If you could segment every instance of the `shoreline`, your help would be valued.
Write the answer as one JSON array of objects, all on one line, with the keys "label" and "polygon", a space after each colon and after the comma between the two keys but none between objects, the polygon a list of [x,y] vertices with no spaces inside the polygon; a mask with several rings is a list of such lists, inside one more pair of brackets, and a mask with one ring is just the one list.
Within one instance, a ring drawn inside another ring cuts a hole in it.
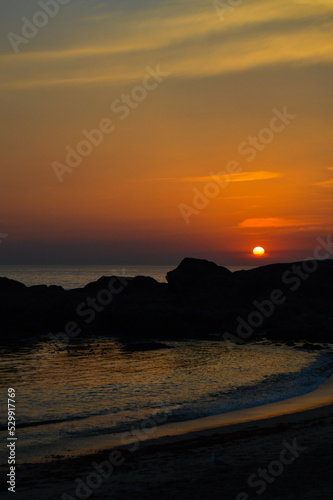
[{"label": "shoreline", "polygon": [[[295,421],[305,419],[316,410],[333,408],[333,373],[313,391],[297,396],[267,404],[210,416],[178,422],[172,422],[159,425],[147,430],[140,428],[133,431],[131,437],[123,438],[131,433],[130,431],[115,434],[103,435],[94,438],[95,445],[87,448],[85,439],[68,440],[68,445],[71,451],[62,453],[56,458],[49,456],[24,462],[30,465],[36,464],[51,463],[56,460],[67,461],[98,455],[108,450],[122,448],[137,444],[149,446],[166,442],[191,439],[198,436],[227,433],[233,429],[244,428],[255,425],[259,427],[274,424],[275,421],[283,422],[288,421]],[[318,414],[323,414],[319,410]]]},{"label": "shoreline", "polygon": [[[272,478],[263,497],[267,500],[285,500],[323,498],[332,498],[333,484],[331,465],[333,454],[332,438],[333,434],[333,374],[313,392],[283,401],[219,416],[207,417],[179,424],[168,424],[132,448],[129,442],[118,447],[116,441],[80,455],[68,457],[54,457],[53,461],[37,463],[26,463],[18,466],[19,481],[16,496],[17,500],[57,500],[65,494],[65,498],[84,498],[77,495],[78,491],[89,491],[102,500],[132,498],[140,500],[169,500],[173,498],[214,500],[219,497],[228,500],[254,500],[260,497],[249,487],[248,478],[261,468],[276,462],[285,443],[299,446],[302,451],[296,461],[290,466],[285,466],[282,477]],[[109,461],[112,453],[117,453],[121,459],[108,478],[102,476],[97,487],[85,489],[90,477],[96,477],[96,467]],[[224,465],[212,464],[211,459],[213,453]]]},{"label": "shoreline", "polygon": [[241,424],[260,424],[275,418],[287,416],[291,417],[291,420],[297,420],[297,416],[305,415],[309,412],[323,408],[333,406],[333,374],[319,385],[315,390],[305,394],[287,399],[263,405],[216,415],[199,418],[182,422],[176,422],[168,423],[155,427],[153,433],[145,434],[141,433],[132,438],[123,439],[121,438],[129,432],[99,437],[105,444],[102,446],[96,446],[82,453],[74,454],[63,458],[66,459],[73,458],[81,456],[94,455],[109,449],[127,446],[138,442],[148,444],[152,444],[156,441],[172,438],[184,439],[203,434],[224,432],[230,427],[237,426]]},{"label": "shoreline", "polygon": [[[51,462],[58,458],[64,460],[86,455],[91,455],[109,448],[122,447],[138,440],[135,434],[131,439],[128,434],[133,430],[141,433],[141,441],[151,441],[168,436],[179,436],[198,431],[203,431],[229,425],[273,416],[278,413],[269,414],[269,409],[280,408],[293,402],[310,398],[321,393],[321,397],[316,399],[312,406],[328,404],[332,402],[329,396],[330,392],[324,390],[333,375],[329,375],[331,371],[331,354],[319,352],[318,356],[325,354],[325,371],[319,370],[320,376],[316,371],[316,378],[308,380],[307,388],[304,383],[301,390],[292,394],[274,393],[283,398],[276,401],[272,398],[267,401],[261,401],[257,394],[257,401],[253,399],[250,403],[255,406],[246,407],[246,402],[238,398],[237,408],[226,411],[222,408],[223,413],[214,414],[209,416],[202,416],[182,415],[183,420],[179,420],[178,411],[169,400],[160,403],[156,410],[150,409],[139,419],[131,425],[119,426],[117,430],[111,427],[107,428],[107,419],[101,430],[98,421],[93,422],[90,427],[94,430],[91,435],[71,436],[71,433],[67,433],[66,438],[61,440],[56,436],[57,429],[62,430],[62,422],[56,423],[53,431],[55,438],[51,444],[43,440],[35,443],[24,440],[21,444],[21,464],[27,464]],[[46,434],[48,422],[38,423],[36,433],[40,427],[42,433]],[[306,406],[300,407],[298,411],[312,407],[306,401]],[[151,425],[146,423],[148,419],[152,419]],[[33,430],[28,429],[27,438]],[[264,415],[259,414],[263,409]],[[304,390],[311,391],[304,394]],[[292,407],[289,412],[295,411]],[[126,440],[122,439],[125,434]]]}]

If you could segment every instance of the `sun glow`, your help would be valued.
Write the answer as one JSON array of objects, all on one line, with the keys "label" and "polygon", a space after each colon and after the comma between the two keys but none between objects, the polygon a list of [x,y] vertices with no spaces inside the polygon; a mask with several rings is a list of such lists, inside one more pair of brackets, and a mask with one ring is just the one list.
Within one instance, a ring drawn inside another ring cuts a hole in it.
[{"label": "sun glow", "polygon": [[263,256],[265,253],[265,251],[263,247],[258,246],[253,249],[253,255],[258,256]]}]

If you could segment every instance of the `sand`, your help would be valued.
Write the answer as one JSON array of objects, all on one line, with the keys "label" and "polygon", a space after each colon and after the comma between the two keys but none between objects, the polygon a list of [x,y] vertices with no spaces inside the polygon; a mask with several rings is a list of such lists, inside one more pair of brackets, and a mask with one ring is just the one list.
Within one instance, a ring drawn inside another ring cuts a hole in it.
[{"label": "sand", "polygon": [[[246,500],[259,498],[271,500],[318,499],[333,499],[333,476],[332,471],[333,445],[333,376],[313,392],[299,397],[255,408],[178,424],[168,424],[155,429],[154,434],[142,441],[118,447],[116,438],[104,443],[103,449],[83,456],[37,464],[26,464],[19,467],[17,479],[18,487],[14,499],[45,500],[79,498],[120,499],[225,499]],[[110,464],[110,457],[114,463],[112,473],[108,478],[102,478],[100,473],[105,475],[106,465],[96,476],[96,466],[106,461]],[[215,463],[211,462],[214,453]]]}]

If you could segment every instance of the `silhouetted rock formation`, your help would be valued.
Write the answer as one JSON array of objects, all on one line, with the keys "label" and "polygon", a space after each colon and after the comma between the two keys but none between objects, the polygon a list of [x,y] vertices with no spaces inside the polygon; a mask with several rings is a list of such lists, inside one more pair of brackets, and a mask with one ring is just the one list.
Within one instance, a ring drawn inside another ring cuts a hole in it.
[{"label": "silhouetted rock formation", "polygon": [[167,283],[159,283],[152,278],[139,276],[134,278],[114,277],[104,277],[79,289],[65,290],[61,287],[44,285],[29,287],[10,279],[0,277],[0,316],[4,341],[18,338],[35,337],[52,332],[56,338],[76,338],[83,335],[104,335],[131,340],[186,338],[221,338],[240,343],[253,340],[258,336],[286,340],[333,341],[333,261],[329,260],[269,265],[246,271],[231,272],[225,268],[204,260],[185,258],[177,268],[167,274]]},{"label": "silhouetted rock formation", "polygon": [[219,266],[214,263],[205,260],[190,258],[185,258],[175,270],[168,272],[166,277],[169,284],[179,291],[182,291],[186,290],[191,291],[196,288],[201,288],[224,287],[229,282],[232,275],[231,271],[226,268]]}]

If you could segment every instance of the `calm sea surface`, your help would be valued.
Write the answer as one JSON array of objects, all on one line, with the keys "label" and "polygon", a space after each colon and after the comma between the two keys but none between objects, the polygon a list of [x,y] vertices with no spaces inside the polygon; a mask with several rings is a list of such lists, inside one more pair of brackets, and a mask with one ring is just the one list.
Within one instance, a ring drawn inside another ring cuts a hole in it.
[{"label": "calm sea surface", "polygon": [[[82,287],[91,282],[96,280],[102,276],[123,275],[130,277],[139,276],[150,276],[158,281],[162,282],[166,281],[165,277],[167,272],[174,269],[178,266],[145,266],[141,265],[133,266],[91,265],[83,266],[63,265],[65,266],[53,265],[46,266],[42,265],[29,266],[27,265],[0,265],[0,277],[7,277],[21,282],[28,286],[44,284],[47,285],[59,285],[66,289]],[[234,271],[242,269],[251,269],[251,267],[241,267],[229,266],[230,271]]]},{"label": "calm sea surface", "polygon": [[[144,352],[126,352],[118,342],[109,339],[85,340],[68,346],[43,342],[18,348],[1,347],[0,381],[1,391],[0,404],[5,408],[8,387],[14,387],[17,395],[17,435],[19,443],[19,461],[24,462],[54,455],[64,455],[92,448],[99,443],[106,444],[109,435],[125,432],[133,427],[140,428],[140,423],[152,415],[168,412],[168,423],[216,414],[267,403],[311,391],[331,373],[331,353],[307,352],[284,346],[262,343],[234,347],[230,351],[224,343],[214,342],[168,342],[168,349]],[[0,439],[7,436],[5,412],[1,412]],[[1,456],[1,463],[6,458]]]}]

